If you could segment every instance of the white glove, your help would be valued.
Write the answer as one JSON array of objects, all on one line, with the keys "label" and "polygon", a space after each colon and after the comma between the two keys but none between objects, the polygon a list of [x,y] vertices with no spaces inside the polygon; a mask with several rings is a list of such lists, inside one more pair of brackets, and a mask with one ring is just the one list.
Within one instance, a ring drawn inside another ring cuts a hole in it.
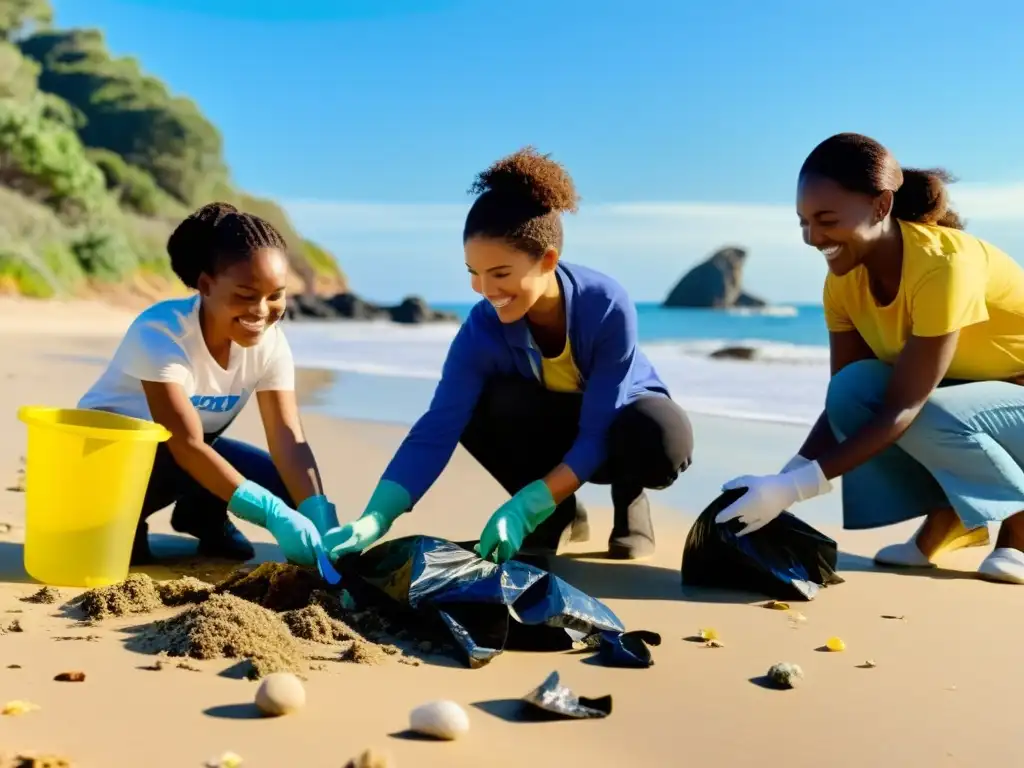
[{"label": "white glove", "polygon": [[742,536],[755,531],[766,525],[793,504],[832,491],[832,485],[822,472],[818,463],[814,460],[785,473],[767,476],[742,476],[723,484],[722,491],[747,488],[747,492],[716,516],[715,523],[723,523],[733,520],[739,520],[746,525],[736,535]]},{"label": "white glove", "polygon": [[799,454],[796,454],[786,463],[780,471],[781,475],[798,468],[811,462]]}]

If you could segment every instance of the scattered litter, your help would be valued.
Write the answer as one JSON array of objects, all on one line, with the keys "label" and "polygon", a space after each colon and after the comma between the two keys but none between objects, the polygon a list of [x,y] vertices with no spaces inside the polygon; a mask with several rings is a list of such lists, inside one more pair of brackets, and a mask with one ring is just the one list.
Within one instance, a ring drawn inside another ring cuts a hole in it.
[{"label": "scattered litter", "polygon": [[803,681],[803,672],[801,667],[794,663],[783,662],[772,665],[767,672],[767,679],[772,685],[782,688],[794,688]]},{"label": "scattered litter", "polygon": [[49,586],[44,586],[33,594],[19,599],[23,602],[38,604],[53,604],[59,602],[62,596],[59,590]]},{"label": "scattered litter", "polygon": [[559,675],[556,671],[551,673],[542,684],[522,698],[524,702],[550,715],[565,718],[581,719],[604,718],[612,713],[612,695],[607,695],[595,698],[580,697],[559,682]]},{"label": "scattered litter", "polygon": [[860,666],[863,668],[875,668],[878,664],[873,660],[868,659]]},{"label": "scattered litter", "polygon": [[0,710],[0,715],[9,716],[16,716],[39,710],[39,706],[30,702],[22,700],[13,700],[7,702]]},{"label": "scattered litter", "polygon": [[763,604],[763,607],[770,609],[783,611],[790,610],[790,606],[788,603],[776,600],[771,600]]},{"label": "scattered litter", "polygon": [[697,636],[702,640],[708,641],[720,639],[717,631],[712,628],[703,628],[698,631]]},{"label": "scattered litter", "polygon": [[602,632],[600,636],[599,653],[599,659],[604,666],[615,667],[644,668],[653,666],[654,662],[649,646],[660,646],[662,640],[661,635],[655,632],[644,630],[637,630],[623,633]]},{"label": "scattered litter", "polygon": [[469,731],[470,725],[468,716],[461,706],[452,701],[442,700],[425,703],[415,708],[409,714],[409,726],[411,731],[443,740],[453,740]]},{"label": "scattered litter", "polygon": [[829,651],[836,652],[844,651],[846,648],[845,642],[839,637],[830,637],[826,642],[825,646]]},{"label": "scattered litter", "polygon": [[906,621],[905,615],[895,615],[883,614],[882,617],[884,619],[893,620]]},{"label": "scattered litter", "polygon": [[295,712],[303,708],[306,702],[306,694],[302,683],[295,675],[284,672],[268,674],[262,681],[255,694],[255,703],[261,712],[269,716],[280,716]]},{"label": "scattered litter", "polygon": [[373,749],[368,749],[346,763],[344,768],[392,768],[393,763],[389,754],[379,752]]},{"label": "scattered litter", "polygon": [[24,632],[24,629],[19,619],[14,619],[5,627],[0,627],[0,635],[5,632],[18,633]]},{"label": "scattered litter", "polygon": [[13,492],[19,492],[23,493],[26,489],[26,484],[25,457],[21,457],[20,460],[21,465],[17,471],[12,485],[7,487],[6,490]]},{"label": "scattered litter", "polygon": [[710,639],[705,642],[705,647],[712,648],[721,648],[725,647],[723,642],[719,640],[715,639]]},{"label": "scattered litter", "polygon": [[78,641],[95,642],[102,638],[100,635],[92,634],[86,635],[73,635],[57,636],[51,639],[57,641]]},{"label": "scattered litter", "polygon": [[205,764],[206,768],[238,768],[242,765],[243,761],[242,757],[232,752],[225,752],[218,758],[209,761]]},{"label": "scattered litter", "polygon": [[68,682],[84,682],[86,678],[85,672],[80,671],[72,671],[68,672],[64,672],[57,674],[54,678],[55,681]]}]

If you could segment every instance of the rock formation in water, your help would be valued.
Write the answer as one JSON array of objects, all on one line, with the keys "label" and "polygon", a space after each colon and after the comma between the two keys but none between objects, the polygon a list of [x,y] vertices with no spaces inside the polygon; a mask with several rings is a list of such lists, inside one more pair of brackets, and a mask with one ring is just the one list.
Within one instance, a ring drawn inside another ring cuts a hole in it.
[{"label": "rock formation in water", "polygon": [[767,305],[765,301],[742,291],[742,271],[748,253],[742,248],[727,247],[719,250],[706,260],[689,270],[669,293],[662,306],[673,308],[708,308],[763,307]]},{"label": "rock formation in water", "polygon": [[416,324],[428,322],[458,322],[458,316],[453,313],[432,309],[423,298],[416,296],[407,296],[401,303],[391,306],[380,305],[369,302],[350,292],[346,292],[324,297],[311,294],[300,294],[289,298],[286,313],[289,318],[295,320],[386,320],[406,324]]}]

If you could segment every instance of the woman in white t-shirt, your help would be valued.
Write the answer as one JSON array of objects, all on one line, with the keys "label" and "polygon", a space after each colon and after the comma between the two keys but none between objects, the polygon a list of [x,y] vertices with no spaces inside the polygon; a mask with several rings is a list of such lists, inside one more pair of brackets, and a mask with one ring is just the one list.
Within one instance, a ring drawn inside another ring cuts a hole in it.
[{"label": "woman in white t-shirt", "polygon": [[[270,530],[288,559],[303,565],[323,564],[320,534],[338,523],[334,508],[324,496],[317,466],[300,422],[294,388],[294,366],[290,348],[278,321],[285,314],[288,266],[285,240],[269,222],[223,203],[209,203],[180,223],[166,244],[172,268],[185,285],[197,291],[192,297],[162,301],[143,311],[131,325],[106,370],[78,404],[81,408],[99,409],[158,422],[171,431],[171,438],[158,449],[132,551],[132,563],[150,561],[146,517],[174,503],[172,528],[197,537],[201,554],[246,561],[255,555],[252,545],[228,518],[227,511]],[[221,436],[255,391],[270,452]]]}]

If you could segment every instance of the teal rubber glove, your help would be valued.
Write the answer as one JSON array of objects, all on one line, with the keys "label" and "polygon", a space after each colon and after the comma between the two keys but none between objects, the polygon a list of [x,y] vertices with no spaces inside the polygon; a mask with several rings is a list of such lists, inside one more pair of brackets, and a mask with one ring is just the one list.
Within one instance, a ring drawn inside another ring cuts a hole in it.
[{"label": "teal rubber glove", "polygon": [[265,528],[273,535],[287,560],[296,564],[306,566],[318,565],[317,549],[322,549],[321,536],[311,521],[291,508],[281,499],[256,483],[246,480],[236,490],[228,504],[228,510],[242,519]]},{"label": "teal rubber glove", "polygon": [[519,551],[525,538],[555,511],[556,504],[544,480],[538,480],[524,487],[496,511],[488,521],[483,530],[475,550],[481,558],[503,563],[510,559]]},{"label": "teal rubber glove", "polygon": [[339,526],[335,505],[329,502],[325,495],[316,495],[308,498],[299,505],[297,511],[313,523],[321,537],[329,530]]},{"label": "teal rubber glove", "polygon": [[410,494],[401,486],[391,481],[382,480],[377,486],[362,515],[353,522],[338,526],[325,533],[323,539],[324,546],[331,560],[336,562],[340,558],[349,554],[361,552],[386,534],[396,519],[406,512],[411,506]]}]

